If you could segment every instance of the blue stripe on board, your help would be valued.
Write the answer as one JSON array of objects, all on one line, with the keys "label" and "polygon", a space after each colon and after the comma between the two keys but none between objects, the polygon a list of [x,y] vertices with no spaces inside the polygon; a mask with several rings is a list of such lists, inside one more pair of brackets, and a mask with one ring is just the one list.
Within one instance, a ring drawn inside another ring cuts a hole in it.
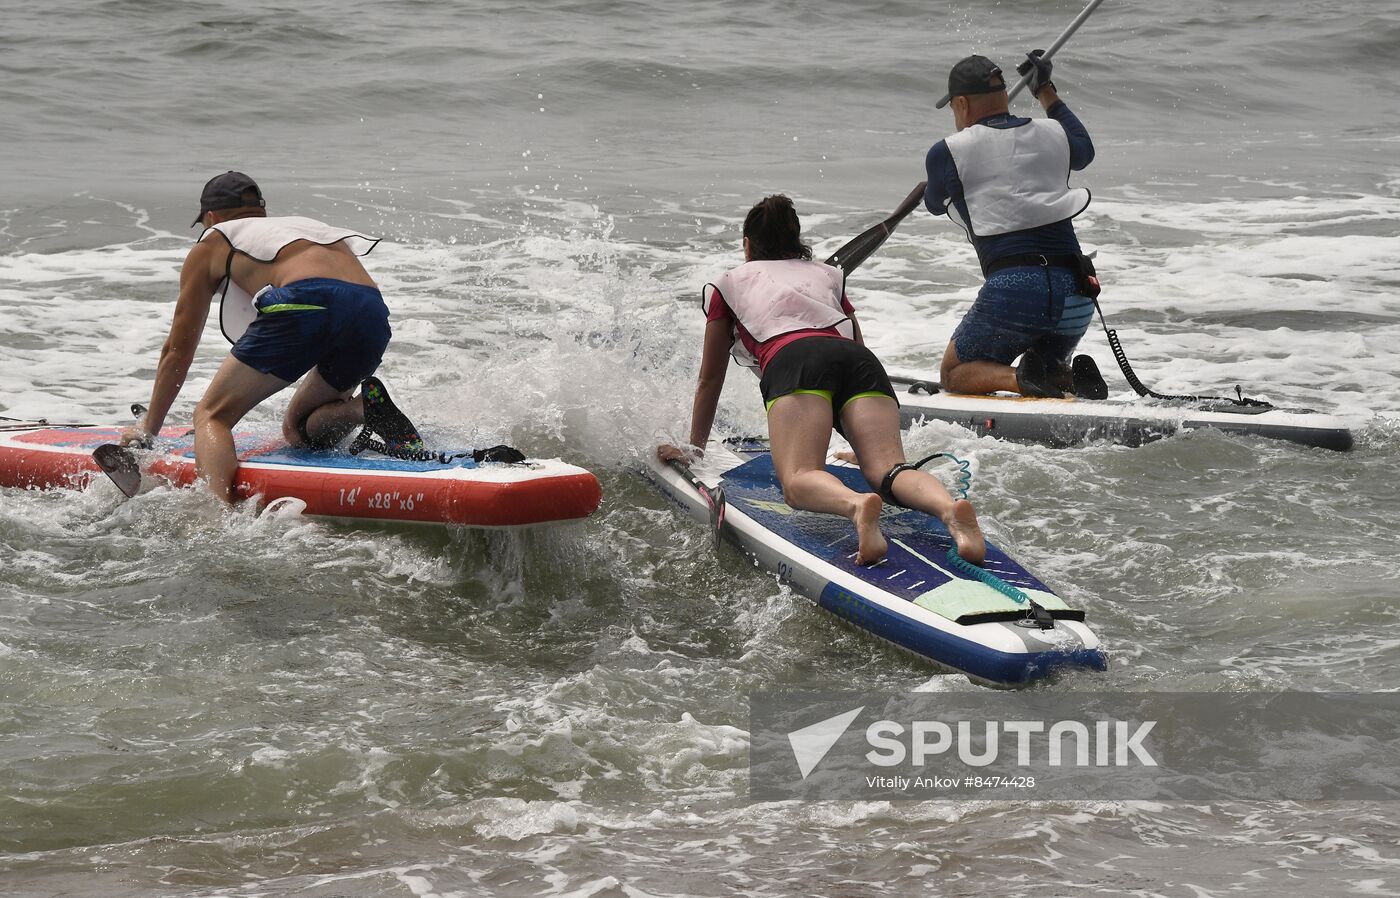
[{"label": "blue stripe on board", "polygon": [[[251,454],[243,460],[267,464],[309,466],[337,470],[360,470],[393,471],[407,473],[420,473],[441,471],[449,468],[474,469],[479,467],[470,457],[455,459],[448,464],[432,461],[417,461],[397,459],[374,454],[364,454],[353,456],[341,451],[322,451],[282,447],[268,452]],[[192,451],[186,455],[192,457]]]},{"label": "blue stripe on board", "polygon": [[[456,459],[446,465],[436,461],[414,461],[391,458],[372,453],[353,456],[338,450],[332,451],[297,449],[284,445],[259,450],[274,441],[273,437],[246,432],[235,433],[235,448],[241,459],[266,464],[315,467],[341,471],[392,471],[410,473],[441,471],[447,468],[474,469],[480,466],[469,457]],[[113,429],[87,430],[54,428],[72,434],[72,439],[55,440],[47,445],[90,452],[103,443],[114,442],[120,431]],[[187,434],[178,438],[161,441],[160,447],[165,454],[193,459],[193,435]],[[450,450],[449,454],[463,450]]]}]

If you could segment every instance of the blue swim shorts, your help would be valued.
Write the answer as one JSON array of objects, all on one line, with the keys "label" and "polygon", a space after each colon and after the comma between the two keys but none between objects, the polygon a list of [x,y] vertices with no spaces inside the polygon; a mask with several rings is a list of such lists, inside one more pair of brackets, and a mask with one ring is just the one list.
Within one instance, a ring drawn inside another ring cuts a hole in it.
[{"label": "blue swim shorts", "polygon": [[391,335],[388,310],[378,289],[328,278],[311,278],[264,290],[257,298],[258,316],[231,350],[235,358],[253,368],[291,383],[315,367],[328,384],[339,391],[349,391],[378,368]]},{"label": "blue swim shorts", "polygon": [[1017,357],[1032,349],[1052,368],[1066,363],[1091,322],[1094,310],[1092,299],[1077,294],[1075,273],[1069,268],[1032,266],[1008,267],[995,272],[988,278],[972,307],[956,328],[952,340],[960,362],[987,360],[1009,365]]}]

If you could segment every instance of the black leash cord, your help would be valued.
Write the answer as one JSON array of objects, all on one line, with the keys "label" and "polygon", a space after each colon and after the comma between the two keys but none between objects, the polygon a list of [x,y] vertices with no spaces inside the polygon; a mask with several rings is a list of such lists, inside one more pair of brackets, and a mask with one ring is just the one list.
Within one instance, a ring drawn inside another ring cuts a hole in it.
[{"label": "black leash cord", "polygon": [[389,449],[386,444],[362,433],[353,443],[348,451],[353,456],[367,449],[390,457],[412,461],[434,462],[447,465],[458,459],[469,458],[478,463],[486,461],[509,464],[517,464],[525,461],[527,456],[512,447],[502,445],[452,454],[440,452],[435,453],[427,450]]},{"label": "black leash cord", "polygon": [[1272,408],[1272,404],[1265,401],[1243,396],[1242,389],[1236,385],[1237,398],[1213,396],[1161,394],[1144,385],[1133,369],[1128,359],[1115,330],[1108,326],[1097,298],[1091,297],[1108,340],[1112,352],[1126,380],[1138,395],[1161,400],[1197,402],[1208,401],[1228,402],[1235,405],[1245,407]]}]

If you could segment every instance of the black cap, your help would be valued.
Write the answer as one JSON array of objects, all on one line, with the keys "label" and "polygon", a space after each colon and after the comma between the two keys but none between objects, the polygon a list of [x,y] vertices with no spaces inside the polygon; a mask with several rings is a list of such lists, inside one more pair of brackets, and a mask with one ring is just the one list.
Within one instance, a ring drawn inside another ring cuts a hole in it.
[{"label": "black cap", "polygon": [[988,58],[978,55],[972,55],[958,62],[950,71],[948,85],[948,94],[953,97],[964,95],[983,94],[1006,90],[1006,86],[1001,69]]},{"label": "black cap", "polygon": [[265,203],[259,187],[253,179],[245,174],[231,170],[209,180],[204,187],[201,196],[200,212],[191,226],[199,223],[205,213],[216,210],[257,206],[264,207]]}]

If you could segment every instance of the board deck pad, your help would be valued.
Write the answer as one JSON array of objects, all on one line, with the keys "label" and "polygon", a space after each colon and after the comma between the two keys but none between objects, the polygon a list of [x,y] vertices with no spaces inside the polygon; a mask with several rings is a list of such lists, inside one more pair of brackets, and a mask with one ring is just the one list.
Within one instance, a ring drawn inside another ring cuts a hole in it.
[{"label": "board deck pad", "polygon": [[[946,556],[955,543],[942,522],[931,515],[886,504],[879,523],[890,547],[887,557],[874,566],[856,565],[857,538],[849,521],[837,515],[795,510],[787,505],[769,454],[763,453],[724,474],[721,482],[728,500],[769,531],[851,575],[953,621],[990,614],[1024,612],[1029,608],[956,568]],[[989,544],[984,569],[1025,593],[1048,611],[1070,611],[1069,607],[1044,584],[1000,550]],[[856,492],[871,492],[860,470],[849,466],[828,466],[826,470]]]}]

